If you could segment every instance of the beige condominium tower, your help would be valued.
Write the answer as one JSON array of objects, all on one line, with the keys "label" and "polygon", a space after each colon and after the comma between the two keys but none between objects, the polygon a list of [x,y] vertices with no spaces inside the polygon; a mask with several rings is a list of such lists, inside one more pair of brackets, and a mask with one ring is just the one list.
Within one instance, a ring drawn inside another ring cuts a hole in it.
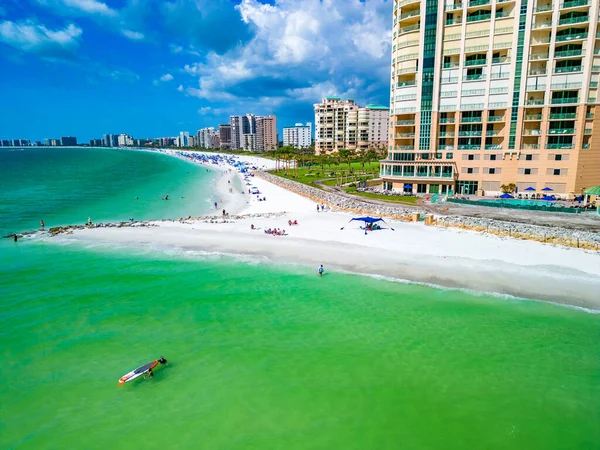
[{"label": "beige condominium tower", "polygon": [[389,154],[381,164],[382,188],[423,193],[498,194],[503,184],[516,183],[519,192],[550,192],[565,197],[581,194],[584,188],[600,184],[600,110],[598,92],[600,69],[599,0],[445,0],[394,0],[393,20]]}]

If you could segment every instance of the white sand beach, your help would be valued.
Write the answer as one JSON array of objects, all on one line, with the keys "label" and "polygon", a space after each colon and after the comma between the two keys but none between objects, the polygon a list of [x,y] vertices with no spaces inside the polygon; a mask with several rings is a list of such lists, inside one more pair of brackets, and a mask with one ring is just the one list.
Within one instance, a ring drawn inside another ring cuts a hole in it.
[{"label": "white sand beach", "polygon": [[[248,187],[243,180],[234,180],[238,175],[234,169],[229,174],[228,167],[220,167],[225,172],[216,188],[230,214],[239,213],[246,216],[238,219],[195,220],[182,222],[158,221],[154,227],[96,228],[76,231],[71,235],[63,235],[65,239],[89,242],[141,246],[167,250],[180,249],[263,257],[275,263],[303,264],[316,268],[322,263],[327,271],[345,271],[438,285],[451,288],[462,288],[543,300],[600,310],[600,254],[596,252],[489,235],[469,231],[387,220],[382,229],[365,234],[358,222],[347,223],[352,217],[349,213],[332,211],[318,212],[314,202],[257,177],[250,178],[250,184],[260,190],[260,198],[266,197],[266,201],[259,201],[256,195],[248,195]],[[252,165],[272,167],[273,161],[257,158],[246,158]],[[286,236],[266,235],[264,229],[275,227],[286,231]],[[240,181],[246,193],[235,189],[230,193],[229,188]],[[297,220],[299,225],[289,226],[288,220]],[[279,213],[271,217],[267,213]]]}]

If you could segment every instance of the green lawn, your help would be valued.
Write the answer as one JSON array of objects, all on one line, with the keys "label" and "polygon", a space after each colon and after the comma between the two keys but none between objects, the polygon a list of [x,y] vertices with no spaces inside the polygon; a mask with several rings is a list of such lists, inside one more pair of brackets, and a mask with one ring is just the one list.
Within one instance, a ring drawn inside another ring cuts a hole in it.
[{"label": "green lawn", "polygon": [[386,202],[400,204],[412,205],[416,205],[418,197],[414,196],[390,196],[379,194],[367,192],[357,192],[355,188],[350,187],[350,188],[345,189],[346,192],[353,195],[369,198],[375,199]]},{"label": "green lawn", "polygon": [[336,181],[326,179],[343,177],[344,181],[353,181],[353,175],[355,179],[366,180],[377,177],[379,173],[379,161],[374,161],[369,164],[365,163],[363,168],[362,162],[354,162],[350,164],[350,179],[349,177],[348,163],[326,165],[323,170],[322,166],[301,167],[297,169],[292,168],[285,170],[271,171],[272,174],[306,184],[315,186],[314,181],[319,180],[326,180],[323,184],[332,185],[336,185]]}]

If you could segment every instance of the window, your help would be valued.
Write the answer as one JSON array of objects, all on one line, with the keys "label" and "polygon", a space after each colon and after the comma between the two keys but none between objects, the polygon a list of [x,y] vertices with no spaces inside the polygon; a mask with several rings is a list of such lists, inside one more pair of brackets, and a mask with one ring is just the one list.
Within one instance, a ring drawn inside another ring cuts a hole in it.
[{"label": "window", "polygon": [[530,161],[533,160],[533,155],[531,154],[527,154],[529,155],[525,155],[525,159],[526,161]]},{"label": "window", "polygon": [[470,161],[474,160],[474,156],[473,154],[469,154],[468,156],[468,160]]},{"label": "window", "polygon": [[450,159],[449,160],[453,159],[453,153],[446,153],[446,159]]},{"label": "window", "polygon": [[553,175],[560,175],[560,169],[554,169],[553,171]]},{"label": "window", "polygon": [[472,174],[473,172],[473,168],[467,168],[467,172],[468,174]]},{"label": "window", "polygon": [[562,155],[560,154],[556,154],[554,159],[556,160],[554,161],[561,161],[562,159]]},{"label": "window", "polygon": [[528,168],[524,169],[524,174],[527,175],[531,175],[531,169],[526,169]]},{"label": "window", "polygon": [[489,174],[495,174],[495,168],[490,168],[489,170]]},{"label": "window", "polygon": [[496,160],[496,156],[498,155],[493,154],[495,155],[490,155],[490,160]]}]

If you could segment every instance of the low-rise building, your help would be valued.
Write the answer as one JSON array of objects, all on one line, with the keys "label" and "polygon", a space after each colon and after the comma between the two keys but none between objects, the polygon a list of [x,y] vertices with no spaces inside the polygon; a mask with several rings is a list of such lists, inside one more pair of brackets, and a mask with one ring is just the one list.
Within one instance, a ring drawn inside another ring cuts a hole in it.
[{"label": "low-rise building", "polygon": [[283,146],[291,146],[298,149],[311,147],[312,141],[312,125],[309,121],[304,125],[301,123],[297,123],[292,127],[283,127]]}]

